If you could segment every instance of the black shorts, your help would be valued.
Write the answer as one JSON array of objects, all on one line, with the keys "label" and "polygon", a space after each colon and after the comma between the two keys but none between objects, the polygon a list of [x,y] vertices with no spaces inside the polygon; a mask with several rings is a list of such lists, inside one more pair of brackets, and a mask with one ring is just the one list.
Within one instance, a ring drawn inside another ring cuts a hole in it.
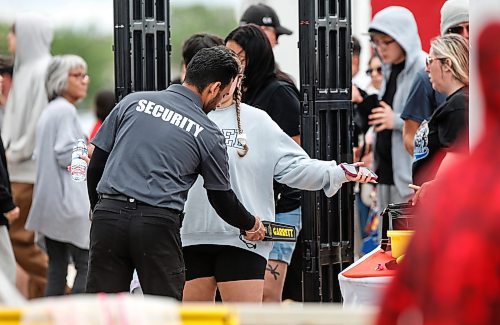
[{"label": "black shorts", "polygon": [[186,269],[186,281],[207,277],[215,277],[217,282],[225,282],[230,281],[264,279],[265,269],[268,261],[263,257],[257,254],[238,247],[223,245],[195,245],[183,247],[183,252]]}]

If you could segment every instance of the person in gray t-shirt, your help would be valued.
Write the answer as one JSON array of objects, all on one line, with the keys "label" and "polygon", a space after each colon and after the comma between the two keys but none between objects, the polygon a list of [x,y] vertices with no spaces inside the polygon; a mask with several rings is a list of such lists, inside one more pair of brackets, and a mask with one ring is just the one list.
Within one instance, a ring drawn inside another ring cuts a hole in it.
[{"label": "person in gray t-shirt", "polygon": [[87,293],[103,292],[110,293],[128,291],[134,267],[137,271],[144,294],[169,296],[181,300],[185,277],[179,231],[182,220],[182,213],[188,192],[199,174],[203,177],[208,196],[213,207],[226,222],[244,231],[248,240],[263,240],[265,231],[260,219],[251,215],[240,203],[232,190],[229,182],[228,161],[224,137],[215,124],[205,115],[217,106],[230,92],[231,87],[240,70],[239,60],[233,52],[222,46],[200,50],[188,65],[184,85],[171,85],[167,90],[158,92],[141,92],[128,95],[113,109],[92,142],[95,147],[88,171],[89,196],[93,213]]}]

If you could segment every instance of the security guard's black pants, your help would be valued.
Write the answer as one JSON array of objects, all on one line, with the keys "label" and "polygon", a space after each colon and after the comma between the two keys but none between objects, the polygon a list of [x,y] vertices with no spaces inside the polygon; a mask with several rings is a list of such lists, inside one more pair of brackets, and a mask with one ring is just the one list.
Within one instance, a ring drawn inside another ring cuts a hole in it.
[{"label": "security guard's black pants", "polygon": [[168,296],[181,301],[185,279],[185,271],[180,236],[181,216],[168,210],[134,202],[127,202],[108,199],[103,199],[95,206],[90,236],[90,245],[89,266],[86,293],[92,293],[103,292],[108,293],[129,292],[134,267],[137,271],[144,294]]}]

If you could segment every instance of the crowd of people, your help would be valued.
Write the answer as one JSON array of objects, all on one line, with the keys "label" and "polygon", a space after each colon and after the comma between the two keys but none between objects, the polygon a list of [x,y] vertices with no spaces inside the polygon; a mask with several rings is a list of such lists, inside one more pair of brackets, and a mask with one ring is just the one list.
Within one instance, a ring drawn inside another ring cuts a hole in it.
[{"label": "crowd of people", "polygon": [[[300,232],[301,224],[300,190],[322,190],[331,197],[347,182],[360,182],[356,203],[363,235],[372,209],[382,211],[389,203],[420,202],[443,187],[442,179],[459,173],[455,164],[468,156],[469,21],[467,0],[447,0],[441,9],[441,34],[431,41],[429,54],[424,53],[413,12],[398,6],[388,7],[375,14],[368,28],[371,50],[367,71],[359,71],[360,43],[353,38],[353,96],[357,145],[354,151],[354,163],[372,168],[378,176],[376,183],[370,174],[347,175],[337,162],[311,159],[300,146],[300,111],[299,92],[292,77],[278,67],[272,51],[280,36],[292,33],[281,25],[274,9],[262,4],[250,6],[241,19],[241,24],[224,38],[207,34],[195,34],[184,43],[182,76],[164,91],[131,93],[114,106],[113,92],[104,92],[95,99],[98,119],[89,140],[87,183],[73,182],[68,171],[73,145],[85,135],[78,122],[75,104],[86,96],[89,79],[86,62],[76,55],[50,56],[52,29],[47,19],[31,15],[17,18],[7,38],[15,61],[0,56],[2,129],[0,203],[0,263],[2,272],[14,283],[17,265],[29,275],[26,293],[29,298],[65,294],[68,263],[73,263],[77,271],[72,293],[129,292],[131,281],[146,294],[162,295],[185,301],[215,301],[217,289],[223,302],[281,302],[284,282],[294,249],[294,243],[263,241],[266,233],[262,220],[291,224]],[[399,279],[408,293],[415,288],[407,265]],[[426,237],[421,235],[410,250],[425,244]],[[426,262],[416,254],[407,263]],[[424,295],[405,301],[418,304]],[[428,206],[437,214],[439,202]]]},{"label": "crowd of people", "polygon": [[[357,204],[362,238],[371,235],[368,225],[372,209],[380,214],[389,203],[418,202],[421,193],[438,174],[439,166],[451,164],[467,152],[467,145],[460,145],[468,136],[468,97],[469,51],[468,42],[469,32],[468,0],[447,0],[441,8],[441,35],[432,40],[430,55],[423,52],[414,16],[407,8],[393,6],[383,9],[374,16],[368,30],[373,51],[382,64],[376,74],[370,66],[371,78],[378,77],[382,79],[376,100],[370,95],[372,87],[365,86],[368,91],[361,89],[355,74],[353,81],[353,101],[355,105],[355,119],[360,141],[354,152],[355,160],[364,162],[373,168],[379,177],[376,189],[363,185],[358,195]],[[375,196],[363,193],[363,186],[376,194],[376,200],[368,199]],[[382,222],[378,222],[378,242],[382,236]],[[414,189],[422,189],[415,194]]]},{"label": "crowd of people", "polygon": [[[73,263],[78,272],[71,291],[78,293],[85,291],[88,256],[90,222],[88,218],[89,205],[86,185],[73,182],[67,170],[76,139],[85,138],[86,133],[81,128],[74,104],[86,97],[89,80],[86,62],[80,57],[73,55],[51,56],[50,48],[53,37],[53,29],[49,20],[36,14],[22,14],[15,21],[8,34],[8,49],[13,56],[0,56],[0,121],[2,136],[2,181],[1,190],[2,214],[0,221],[2,226],[1,253],[2,272],[28,298],[35,298],[47,295],[61,295],[69,291],[66,282],[68,264]],[[98,119],[104,119],[114,105],[114,93],[104,90],[96,96],[96,111]]]},{"label": "crowd of people", "polygon": [[[229,33],[225,41],[214,35],[196,34],[183,47],[185,75],[165,91],[153,93],[135,93],[126,97],[111,110],[112,97],[111,93],[100,93],[96,99],[97,122],[91,133],[89,148],[87,184],[74,182],[68,172],[74,144],[85,135],[78,122],[75,104],[86,96],[89,79],[86,62],[80,57],[68,54],[52,57],[49,52],[53,34],[48,20],[35,15],[19,16],[9,32],[9,47],[15,58],[12,71],[12,86],[6,100],[2,134],[5,146],[5,158],[2,162],[5,219],[1,223],[11,229],[2,233],[5,272],[13,282],[17,268],[29,274],[26,295],[30,298],[65,294],[69,291],[66,281],[68,264],[72,263],[77,270],[71,293],[128,291],[134,270],[143,292],[188,300],[212,300],[218,287],[223,301],[280,301],[287,267],[295,244],[263,242],[265,230],[261,220],[277,221],[294,225],[300,231],[300,191],[294,187],[307,190],[323,190],[331,197],[346,181],[371,182],[371,175],[360,173],[349,177],[337,163],[312,160],[300,147],[300,115],[298,91],[291,77],[277,68],[272,50],[279,36],[292,33],[281,25],[274,10],[266,5],[256,5],[249,8],[242,18],[242,26]],[[212,262],[200,267],[200,255]],[[269,134],[259,129],[264,125]]]}]

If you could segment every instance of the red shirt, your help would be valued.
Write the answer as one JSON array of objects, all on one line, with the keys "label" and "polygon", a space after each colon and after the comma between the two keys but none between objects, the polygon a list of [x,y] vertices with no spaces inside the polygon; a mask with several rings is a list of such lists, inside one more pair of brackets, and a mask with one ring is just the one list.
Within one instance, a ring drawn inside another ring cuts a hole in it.
[{"label": "red shirt", "polygon": [[408,248],[406,256],[394,280],[390,285],[382,304],[377,324],[500,324],[500,122],[500,46],[499,42],[491,42],[500,32],[500,22],[487,26],[478,41],[480,72],[486,106],[486,130],[478,144],[469,157],[449,169],[424,198],[418,213],[420,220],[413,239]]},{"label": "red shirt", "polygon": [[97,120],[90,134],[89,141],[89,142],[92,141],[95,136],[99,130],[102,124],[102,122],[101,120]]}]

